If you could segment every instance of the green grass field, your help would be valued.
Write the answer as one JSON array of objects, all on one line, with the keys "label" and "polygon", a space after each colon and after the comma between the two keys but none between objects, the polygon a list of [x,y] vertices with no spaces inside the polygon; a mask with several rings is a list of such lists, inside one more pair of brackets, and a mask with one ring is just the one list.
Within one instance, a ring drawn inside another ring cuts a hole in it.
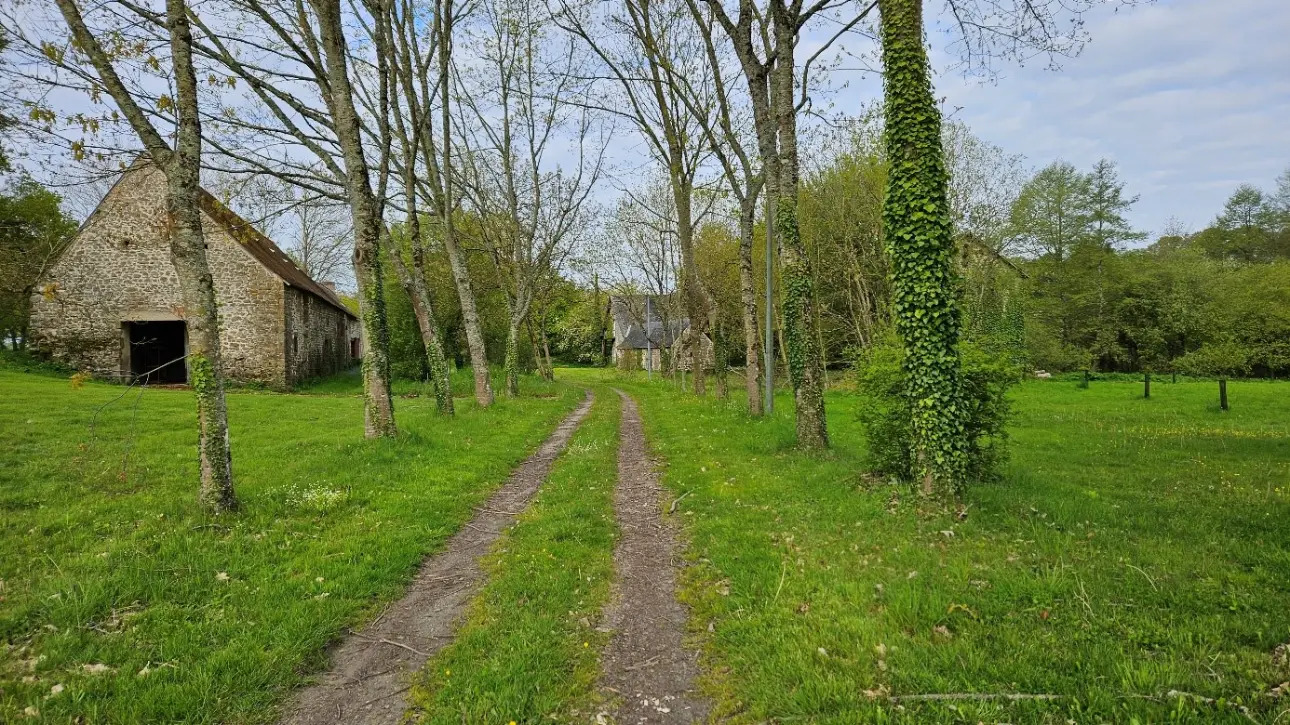
[{"label": "green grass field", "polygon": [[[718,701],[720,714],[737,722],[1246,722],[1241,706],[1256,720],[1271,722],[1290,708],[1290,694],[1276,700],[1264,694],[1290,677],[1290,666],[1274,663],[1273,650],[1290,637],[1290,384],[1231,383],[1232,411],[1220,412],[1214,383],[1157,384],[1151,400],[1141,400],[1141,385],[1099,382],[1086,391],[1066,382],[1027,382],[1015,392],[1012,461],[1003,482],[971,490],[964,521],[946,510],[926,510],[905,490],[862,478],[864,446],[854,415],[854,397],[837,391],[828,398],[833,450],[821,458],[794,453],[790,401],[781,396],[776,417],[752,422],[735,402],[720,406],[679,395],[671,383],[599,373],[639,397],[655,450],[668,461],[664,482],[679,496],[692,543],[684,596],[693,608],[695,636],[705,649],[706,688]],[[893,695],[1054,694],[1054,700],[889,700]]]},{"label": "green grass field", "polygon": [[[667,382],[597,370],[560,370],[557,385],[525,380],[525,397],[482,411],[473,406],[465,373],[455,378],[459,416],[437,417],[430,391],[409,382],[395,386],[402,437],[396,442],[362,441],[357,377],[324,380],[295,396],[241,391],[230,395],[235,468],[245,512],[215,520],[196,508],[192,399],[188,393],[90,384],[75,390],[65,377],[0,371],[0,722],[19,721],[33,707],[49,722],[267,722],[292,688],[323,666],[325,644],[399,594],[421,558],[441,545],[592,385],[599,399],[536,500],[488,557],[489,578],[457,639],[431,661],[411,694],[414,713],[426,722],[584,722],[595,709],[594,681],[604,634],[595,630],[612,575],[612,493],[619,408],[610,384],[635,395],[678,507],[689,549],[682,596],[692,608],[692,640],[704,650],[704,688],[732,722],[1276,722],[1290,702],[1265,695],[1290,677],[1290,665],[1272,654],[1290,635],[1290,384],[1232,382],[1232,411],[1219,411],[1213,382],[1157,383],[1150,401],[1130,382],[1030,382],[1016,389],[1012,457],[1003,482],[970,490],[965,519],[863,475],[864,448],[852,395],[840,388],[828,398],[833,450],[819,457],[794,453],[790,400],[781,395],[775,417],[750,421],[737,402],[698,401]],[[1050,695],[1044,700],[974,699],[1003,694]]]},{"label": "green grass field", "polygon": [[[0,370],[0,683],[0,722],[18,721],[30,707],[50,722],[66,722],[76,715],[90,722],[270,722],[287,691],[324,664],[324,645],[398,595],[424,555],[436,549],[581,398],[581,391],[524,380],[529,396],[482,410],[460,397],[456,419],[438,417],[429,393],[395,401],[402,437],[393,443],[364,441],[357,378],[328,382],[325,396],[233,392],[229,398],[235,477],[244,512],[215,520],[200,513],[196,500],[195,415],[190,392],[148,389],[141,397],[123,387],[91,383],[74,390],[67,379]],[[92,431],[95,410],[126,393],[102,411]],[[416,394],[416,386],[400,385],[396,393]]]}]

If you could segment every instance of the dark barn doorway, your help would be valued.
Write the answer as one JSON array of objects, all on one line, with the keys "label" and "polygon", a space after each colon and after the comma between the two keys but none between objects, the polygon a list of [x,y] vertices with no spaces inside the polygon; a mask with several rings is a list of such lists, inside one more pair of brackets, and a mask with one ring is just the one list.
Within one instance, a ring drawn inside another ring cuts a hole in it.
[{"label": "dark barn doorway", "polygon": [[186,356],[186,324],[182,321],[140,321],[126,323],[130,348],[130,371],[133,377],[143,383],[164,384],[183,384],[187,382]]}]

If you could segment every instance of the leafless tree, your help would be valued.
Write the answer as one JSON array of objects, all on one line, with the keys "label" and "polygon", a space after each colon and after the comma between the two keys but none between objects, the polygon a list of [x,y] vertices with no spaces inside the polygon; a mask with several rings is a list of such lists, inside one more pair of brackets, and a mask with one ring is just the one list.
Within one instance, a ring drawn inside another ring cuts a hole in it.
[{"label": "leafless tree", "polygon": [[[605,109],[628,119],[645,140],[652,154],[667,171],[676,217],[677,246],[681,257],[680,291],[689,319],[691,333],[686,339],[699,343],[713,326],[718,309],[699,272],[694,249],[694,236],[697,225],[693,199],[701,170],[710,151],[693,111],[710,114],[715,106],[704,45],[685,5],[675,0],[630,0],[603,11],[590,4],[575,5],[561,0],[555,18],[559,25],[583,41],[599,60],[605,77],[617,88],[616,98],[604,104]],[[694,391],[701,396],[706,392],[705,371],[697,345],[693,353]],[[689,78],[688,99],[674,80],[678,76]]]},{"label": "leafless tree", "polygon": [[339,288],[352,289],[353,279],[352,254],[352,226],[347,208],[334,200],[309,192],[275,177],[263,175],[237,175],[217,173],[205,185],[220,201],[236,210],[261,232],[278,243],[297,266],[314,279],[337,284]]},{"label": "leafless tree", "polygon": [[[461,176],[464,193],[479,218],[477,235],[492,257],[505,287],[509,315],[505,357],[506,393],[518,396],[519,336],[544,285],[542,280],[561,270],[575,243],[588,227],[588,199],[601,175],[607,138],[599,129],[586,101],[588,83],[577,78],[583,55],[570,36],[552,34],[545,6],[531,0],[489,0],[479,5],[480,27],[470,38],[479,58],[458,88],[466,120],[458,124],[462,145],[468,152]],[[556,154],[574,159],[564,166],[552,162]],[[560,146],[568,134],[569,148]]]}]

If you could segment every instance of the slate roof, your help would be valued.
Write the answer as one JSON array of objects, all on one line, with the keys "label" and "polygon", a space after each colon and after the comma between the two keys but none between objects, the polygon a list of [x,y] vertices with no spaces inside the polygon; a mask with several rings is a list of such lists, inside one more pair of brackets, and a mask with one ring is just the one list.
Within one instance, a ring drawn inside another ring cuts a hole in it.
[{"label": "slate roof", "polygon": [[[652,296],[631,295],[633,296],[613,296],[610,300],[610,307],[615,323],[615,329],[626,329],[626,334],[615,342],[616,347],[625,349],[670,348],[685,329],[689,328],[689,318],[670,320],[666,326],[659,311],[656,299]],[[649,323],[649,333],[647,338],[645,326],[646,318]]]},{"label": "slate roof", "polygon": [[290,286],[309,292],[342,311],[351,318],[357,319],[356,315],[345,305],[334,291],[314,280],[294,263],[274,242],[260,232],[249,222],[239,216],[204,189],[198,189],[203,211],[223,227],[260,263]]}]

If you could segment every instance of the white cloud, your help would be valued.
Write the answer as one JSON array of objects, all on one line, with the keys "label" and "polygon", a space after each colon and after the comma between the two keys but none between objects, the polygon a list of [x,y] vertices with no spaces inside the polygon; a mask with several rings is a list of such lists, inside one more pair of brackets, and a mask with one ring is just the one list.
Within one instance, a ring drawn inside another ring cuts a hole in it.
[{"label": "white cloud", "polygon": [[[996,83],[984,84],[944,71],[936,77],[937,94],[946,97],[946,107],[988,141],[1024,155],[1037,167],[1059,157],[1086,168],[1104,155],[1117,161],[1131,192],[1142,196],[1132,218],[1141,228],[1159,230],[1171,215],[1199,228],[1210,221],[1235,186],[1246,182],[1267,186],[1290,164],[1290,42],[1290,3],[1261,0],[1180,0],[1089,15],[1088,28],[1093,40],[1079,57],[1066,61],[1061,71],[1045,71],[1038,65],[1004,68]],[[934,49],[934,60],[944,68],[952,59]],[[943,39],[932,33],[933,44]]]}]

